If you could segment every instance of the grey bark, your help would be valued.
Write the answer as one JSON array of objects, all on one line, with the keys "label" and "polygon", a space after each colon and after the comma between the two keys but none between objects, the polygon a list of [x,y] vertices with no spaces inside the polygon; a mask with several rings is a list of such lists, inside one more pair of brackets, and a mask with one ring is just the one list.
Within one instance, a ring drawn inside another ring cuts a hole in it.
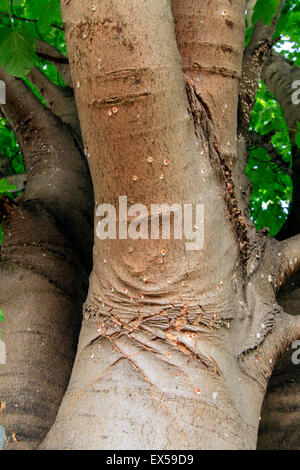
[{"label": "grey bark", "polygon": [[[49,429],[55,417],[69,378],[73,363],[81,311],[81,306],[86,294],[87,278],[90,267],[89,255],[91,248],[91,194],[89,176],[83,156],[66,127],[32,95],[23,81],[14,79],[1,72],[0,77],[6,82],[7,104],[1,108],[15,133],[22,151],[27,175],[26,192],[14,202],[7,198],[0,201],[1,222],[4,234],[1,256],[0,300],[5,320],[3,324],[2,338],[5,342],[7,355],[5,365],[0,365],[0,422],[6,433],[5,449],[35,449]],[[77,196],[75,205],[73,199],[75,191]]]}]

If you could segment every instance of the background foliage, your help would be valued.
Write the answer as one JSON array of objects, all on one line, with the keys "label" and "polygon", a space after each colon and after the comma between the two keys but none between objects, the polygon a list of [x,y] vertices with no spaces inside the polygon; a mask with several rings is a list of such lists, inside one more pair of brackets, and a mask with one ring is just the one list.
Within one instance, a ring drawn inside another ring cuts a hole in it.
[{"label": "background foliage", "polygon": [[[26,79],[27,74],[35,65],[55,83],[60,86],[64,86],[63,81],[56,68],[49,62],[38,57],[35,52],[37,40],[46,41],[65,55],[66,51],[59,0],[0,0],[0,68],[5,67],[7,73],[26,80],[37,95],[41,98],[34,86]],[[249,160],[246,172],[251,181],[253,186],[250,211],[258,229],[269,226],[271,235],[276,235],[284,223],[287,217],[292,195],[292,181],[289,175],[278,167],[263,148],[251,147],[249,151]],[[291,165],[291,149],[287,126],[278,103],[262,82],[259,88],[250,126],[251,130],[262,136],[272,133],[272,143],[277,151],[287,163],[287,167]],[[287,0],[285,5],[275,34],[277,51],[300,67],[300,2]],[[0,154],[9,159],[10,164],[9,168],[10,174],[20,173],[24,172],[21,153],[7,122],[0,115]],[[247,27],[246,42],[250,40],[254,25],[261,18],[265,24],[270,24],[277,10],[280,0],[257,0],[252,19],[252,28]],[[6,193],[8,197],[16,197],[14,193],[7,193],[7,183],[1,179],[0,184],[0,195]],[[300,123],[297,141],[300,143]]]}]

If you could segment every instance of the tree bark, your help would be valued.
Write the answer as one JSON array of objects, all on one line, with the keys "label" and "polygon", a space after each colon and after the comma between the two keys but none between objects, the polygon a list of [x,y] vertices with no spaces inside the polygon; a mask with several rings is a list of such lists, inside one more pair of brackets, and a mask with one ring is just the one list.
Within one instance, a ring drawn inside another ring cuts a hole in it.
[{"label": "tree bark", "polygon": [[237,155],[237,107],[243,55],[245,1],[233,6],[231,1],[154,1],[145,5],[138,0],[127,0],[113,5],[107,0],[91,7],[89,1],[62,2],[70,64],[83,138],[94,186],[96,212],[95,235],[97,235],[97,210],[100,204],[109,203],[118,206],[119,196],[127,196],[129,204],[142,203],[148,208],[154,203],[204,204],[205,245],[201,251],[187,251],[183,240],[101,239],[95,236],[94,263],[76,360],[70,383],[54,425],[41,447],[49,449],[255,449],[261,405],[274,362],[280,352],[299,334],[299,319],[286,315],[276,303],[275,294],[282,282],[299,268],[299,236],[281,244],[255,232],[253,226],[243,215],[234,191],[239,165]]},{"label": "tree bark", "polygon": [[[298,397],[300,393],[300,382],[299,367],[292,362],[293,348],[284,353],[276,365],[268,389],[262,410],[262,417],[257,448],[264,449],[298,449],[300,445],[299,420],[299,410]],[[288,220],[279,235],[280,239],[300,232],[299,206],[300,196],[299,151],[295,144],[295,132],[297,128],[296,122],[300,120],[299,107],[292,102],[293,82],[300,79],[300,67],[294,66],[278,54],[273,52],[266,63],[263,70],[263,78],[269,89],[280,103],[284,116],[289,128],[290,138],[292,146],[293,166],[293,198]],[[300,284],[300,276],[297,272],[283,287],[278,294],[278,301],[286,311],[293,315],[298,315],[300,306],[299,288]]]},{"label": "tree bark", "polygon": [[[80,320],[81,306],[86,294],[87,278],[90,267],[89,254],[92,241],[90,234],[91,212],[91,195],[88,171],[82,155],[67,128],[33,96],[23,81],[14,79],[1,72],[0,77],[6,82],[7,104],[2,106],[2,111],[12,127],[19,142],[23,154],[27,177],[25,194],[14,202],[8,199],[1,199],[0,206],[4,239],[1,249],[1,266],[0,289],[1,307],[5,318],[2,336],[7,351],[6,364],[0,366],[0,421],[6,432],[6,449],[33,449],[38,446],[53,422],[69,379],[73,363]],[[77,195],[75,204],[73,200],[75,191]]]}]

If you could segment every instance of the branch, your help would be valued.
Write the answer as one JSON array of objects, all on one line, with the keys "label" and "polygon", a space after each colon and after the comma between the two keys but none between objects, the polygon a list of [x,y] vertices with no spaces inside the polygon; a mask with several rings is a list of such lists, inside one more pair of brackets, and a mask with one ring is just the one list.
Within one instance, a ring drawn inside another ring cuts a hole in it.
[{"label": "branch", "polygon": [[3,177],[8,175],[8,171],[10,164],[9,159],[0,154],[0,177]]},{"label": "branch", "polygon": [[[5,12],[0,12],[0,16],[6,17],[8,18],[12,18],[15,20],[37,24],[38,22],[37,20],[33,19],[24,18],[14,14],[9,14]],[[55,24],[51,24],[50,26],[57,29],[61,31],[64,31],[63,27],[60,26]]]},{"label": "branch", "polygon": [[237,122],[237,105],[239,86],[241,75],[241,65],[244,48],[244,25],[245,13],[244,2],[238,2],[234,5],[230,2],[226,2],[226,7],[221,14],[219,2],[215,1],[189,0],[172,0],[172,10],[175,22],[175,30],[178,47],[182,60],[183,70],[189,79],[193,80],[197,94],[202,100],[208,110],[213,122],[220,152],[226,159],[228,163],[236,160],[237,154],[236,136]]},{"label": "branch", "polygon": [[264,148],[268,153],[272,162],[276,164],[280,170],[289,175],[292,176],[293,172],[290,167],[290,163],[283,160],[283,157],[277,151],[273,145],[271,140],[273,133],[268,134],[263,136],[259,134],[252,132],[254,133],[248,133],[247,146],[250,147],[255,147]]},{"label": "branch", "polygon": [[300,121],[300,106],[293,103],[292,96],[294,91],[293,86],[294,82],[300,80],[300,68],[293,64],[280,55],[273,51],[266,62],[263,69],[262,77],[268,88],[272,92],[279,103],[283,112],[284,117],[289,129],[289,133],[292,146],[293,168],[293,195],[291,208],[288,220],[277,238],[283,239],[294,235],[300,232],[300,150],[295,144],[295,137],[297,130],[297,121]]},{"label": "branch", "polygon": [[68,58],[59,52],[56,48],[45,42],[38,40],[36,44],[36,51],[37,55],[53,63],[53,64],[58,70],[67,86],[72,88],[73,86],[70,70]]},{"label": "branch", "polygon": [[279,243],[282,250],[283,256],[285,261],[282,266],[284,271],[286,275],[286,278],[289,277],[297,271],[300,267],[300,234],[283,241]]},{"label": "branch", "polygon": [[281,354],[291,346],[293,342],[300,339],[300,315],[293,316],[286,313],[282,309],[278,304],[275,308],[276,312],[271,330],[266,336],[259,346],[248,354],[244,359],[245,365],[253,371],[252,374],[256,377],[262,378],[267,384],[271,376],[273,368]]},{"label": "branch", "polygon": [[247,16],[248,26],[251,27],[252,23],[252,17],[254,12],[254,8],[257,1],[258,0],[247,0],[246,6],[247,12]]},{"label": "branch", "polygon": [[286,240],[280,241],[273,238],[265,238],[266,241],[264,249],[264,255],[261,261],[261,272],[266,280],[267,279],[275,293],[284,284],[286,280],[294,274],[300,267],[300,233]]},{"label": "branch", "polygon": [[285,312],[280,308],[280,312],[276,320],[272,334],[267,340],[263,348],[268,354],[268,357],[270,357],[270,353],[274,351],[272,364],[274,365],[279,355],[283,353],[286,349],[290,347],[292,343],[300,338],[300,315],[291,315]]},{"label": "branch", "polygon": [[86,231],[83,227],[92,223],[92,199],[90,177],[85,159],[68,129],[51,111],[43,106],[22,80],[13,78],[0,70],[0,79],[6,83],[7,104],[1,106],[2,111],[9,121],[19,143],[24,159],[27,177],[27,181],[24,200],[38,200],[54,214],[57,220],[63,221],[64,225],[70,227],[70,232],[79,245],[79,249],[88,253],[91,248],[92,240],[86,237]]},{"label": "branch", "polygon": [[272,41],[285,0],[281,0],[277,15],[274,18],[270,26],[266,26],[261,20],[256,23],[250,42],[246,49],[244,54],[242,78],[241,80],[239,98],[239,133],[244,136],[246,136],[249,125],[261,74],[263,66],[272,47]]},{"label": "branch", "polygon": [[292,95],[295,90],[293,88],[293,83],[298,80],[300,80],[300,67],[296,66],[279,54],[273,51],[264,65],[262,73],[262,78],[268,88],[274,95],[276,99],[279,103],[282,109],[284,116],[289,128],[292,145],[294,142],[295,135],[297,131],[297,121],[300,121],[300,107],[295,105],[292,100]]},{"label": "branch", "polygon": [[65,57],[56,57],[52,55],[45,53],[36,51],[37,55],[42,58],[56,64],[63,64],[68,65],[69,63],[68,59]]},{"label": "branch", "polygon": [[293,342],[300,339],[300,315],[296,315],[296,316],[288,314],[286,314],[287,316],[287,321],[289,321],[289,336],[288,336],[290,345]]},{"label": "branch", "polygon": [[16,186],[16,189],[8,191],[6,192],[10,192],[12,193],[17,192],[24,189],[26,184],[26,180],[27,180],[26,174],[18,174],[14,175],[11,175],[5,176],[5,178],[8,182],[8,184]]},{"label": "branch", "polygon": [[59,87],[51,82],[38,68],[34,68],[27,77],[36,87],[42,95],[51,111],[65,123],[71,126],[78,136],[81,136],[80,125],[73,91],[70,87],[62,88],[64,87]]}]

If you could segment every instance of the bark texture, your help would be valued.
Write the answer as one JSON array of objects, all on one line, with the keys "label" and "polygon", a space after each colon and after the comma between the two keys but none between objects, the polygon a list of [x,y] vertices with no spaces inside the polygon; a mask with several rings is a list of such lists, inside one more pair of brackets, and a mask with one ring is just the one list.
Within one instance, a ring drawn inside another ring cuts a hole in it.
[{"label": "bark texture", "polygon": [[[300,445],[299,420],[299,406],[298,399],[300,392],[300,379],[299,366],[292,363],[292,355],[295,351],[291,349],[284,353],[276,365],[262,409],[262,419],[259,433],[258,448],[263,449],[299,449]],[[300,69],[287,61],[278,54],[273,52],[266,63],[263,70],[263,79],[280,104],[286,121],[288,125],[292,147],[293,163],[292,175],[293,181],[293,199],[288,221],[279,235],[279,239],[300,232],[299,208],[300,194],[299,151],[295,144],[295,134],[297,127],[296,123],[300,120],[299,107],[293,103],[292,96],[294,92],[293,83],[300,79]],[[300,279],[298,272],[283,287],[278,294],[278,301],[286,311],[293,315],[299,315],[300,299],[299,295]]]},{"label": "bark texture", "polygon": [[[2,109],[21,145],[26,168],[26,193],[14,203],[3,198],[1,208],[5,237],[1,251],[2,275],[0,282],[1,307],[5,313],[4,332],[8,352],[6,369],[0,369],[0,417],[9,437],[6,448],[36,448],[51,426],[64,392],[72,365],[82,302],[86,297],[82,327],[72,376],[55,422],[40,449],[255,449],[261,407],[273,368],[280,354],[300,335],[300,317],[285,314],[283,307],[293,314],[298,300],[286,302],[282,285],[300,268],[300,230],[289,231],[292,238],[279,241],[268,238],[264,232],[256,233],[248,214],[249,185],[243,174],[246,156],[246,131],[260,74],[278,17],[269,29],[258,23],[248,50],[244,53],[244,19],[246,2],[207,0],[123,0],[119,2],[104,0],[93,5],[87,0],[61,0],[68,48],[68,60],[44,42],[38,42],[37,53],[55,63],[69,87],[63,91],[51,84],[35,69],[29,77],[46,99],[48,110],[29,93],[23,82],[0,74],[7,84],[8,102]],[[183,204],[202,204],[200,219],[191,225],[194,233],[204,228],[204,244],[201,250],[188,251],[185,239],[157,236],[149,240],[150,206],[156,203],[155,214],[161,229],[162,204],[176,204],[171,220],[171,235]],[[297,402],[292,415],[286,416],[291,402],[281,386],[280,403],[284,407],[285,433],[274,428],[279,408],[272,417],[267,410],[274,401],[273,388],[282,385],[282,377],[273,378],[263,413],[260,447],[271,447],[271,440],[289,439],[285,447],[297,445],[297,437],[290,439],[297,422]],[[107,202],[116,207],[117,228],[124,234],[104,241],[99,235],[100,205]],[[143,204],[149,213],[138,206],[127,215],[135,240],[124,237],[125,220],[119,208],[119,196],[126,196],[128,205]],[[86,289],[92,243],[90,220],[93,207],[95,212],[93,265],[87,298]],[[93,182],[95,201],[93,205],[86,162],[81,147],[80,129]],[[280,89],[276,71],[264,72],[274,89]],[[0,172],[5,171],[6,159],[0,158]],[[281,306],[275,298],[279,290],[282,296]],[[265,429],[273,429],[266,440]]]},{"label": "bark texture", "polygon": [[[262,409],[261,418],[261,423],[258,438],[258,449],[269,450],[298,450],[300,447],[300,438],[299,425],[300,421],[299,410],[300,380],[299,365],[293,363],[292,357],[296,350],[289,347],[282,355],[276,364],[268,388]],[[278,301],[283,308],[292,315],[298,315],[300,304],[300,282],[299,272],[290,279],[280,291],[278,297]]]},{"label": "bark texture", "polygon": [[[154,1],[149,4],[134,0],[113,4],[107,0],[93,6],[87,1],[62,2],[70,64],[83,138],[94,185],[96,213],[94,263],[76,360],[70,383],[54,425],[41,447],[45,449],[255,449],[261,405],[273,366],[278,355],[299,333],[299,320],[285,314],[276,302],[275,293],[286,278],[299,268],[299,236],[281,244],[255,232],[250,222],[244,218],[235,191],[239,164],[237,157],[237,114],[239,86],[242,70],[245,2]],[[187,251],[183,240],[101,239],[97,238],[98,204],[111,203],[118,208],[119,196],[126,196],[130,204],[193,203],[205,204],[205,241],[202,251]]]},{"label": "bark texture", "polygon": [[[88,171],[82,155],[67,128],[33,96],[22,81],[7,76],[1,71],[0,78],[6,82],[7,104],[2,106],[2,111],[13,129],[21,147],[27,174],[26,193],[14,202],[3,198],[0,205],[4,239],[1,249],[1,267],[0,288],[1,308],[6,316],[2,333],[7,352],[6,365],[0,366],[0,421],[6,432],[6,449],[33,449],[38,446],[53,422],[69,379],[75,352],[82,303],[86,295],[87,279],[90,267],[89,254],[92,242],[90,229],[91,219],[91,191]],[[76,206],[73,201],[76,192]]]}]

